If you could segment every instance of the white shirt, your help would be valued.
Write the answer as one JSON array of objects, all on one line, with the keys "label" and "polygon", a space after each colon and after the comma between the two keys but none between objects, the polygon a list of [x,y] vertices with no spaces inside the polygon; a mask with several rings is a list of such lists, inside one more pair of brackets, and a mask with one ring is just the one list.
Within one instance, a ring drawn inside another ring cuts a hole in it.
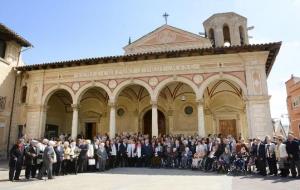
[{"label": "white shirt", "polygon": [[138,158],[142,157],[141,156],[141,151],[142,147],[141,146],[137,146],[137,148],[136,153]]},{"label": "white shirt", "polygon": [[112,156],[116,156],[117,154],[116,147],[114,143],[112,146],[111,144],[111,154]]},{"label": "white shirt", "polygon": [[94,157],[94,147],[90,144],[88,144],[88,147],[87,156],[91,158]]},{"label": "white shirt", "polygon": [[286,149],[286,145],[282,143],[279,145],[277,145],[277,149],[279,154],[279,158],[284,158],[288,157],[288,155]]}]

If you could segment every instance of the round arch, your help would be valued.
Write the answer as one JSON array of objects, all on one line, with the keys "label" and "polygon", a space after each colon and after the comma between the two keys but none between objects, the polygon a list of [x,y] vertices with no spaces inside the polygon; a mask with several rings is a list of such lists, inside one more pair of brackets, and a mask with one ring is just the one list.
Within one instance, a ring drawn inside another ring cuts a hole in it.
[{"label": "round arch", "polygon": [[139,85],[145,88],[148,92],[151,98],[153,95],[153,91],[149,84],[141,80],[134,79],[132,80],[128,80],[121,82],[123,83],[118,84],[118,85],[114,90],[110,99],[112,102],[116,101],[116,99],[122,91],[122,90],[131,85]]},{"label": "round arch", "polygon": [[208,86],[211,83],[217,80],[224,79],[226,79],[234,82],[239,85],[239,86],[242,90],[244,96],[247,95],[247,88],[245,84],[238,78],[234,76],[227,74],[221,74],[223,75],[218,74],[216,75],[214,75],[206,79],[201,85],[199,89],[199,93],[200,97],[203,97],[205,90]]},{"label": "round arch", "polygon": [[[139,114],[139,129],[137,129],[141,132],[144,132],[144,117],[146,113],[152,110],[152,106],[150,104],[148,107],[147,105],[144,109],[143,108]],[[157,105],[157,110],[161,112],[164,116],[165,120],[165,130],[166,134],[169,134],[169,122],[167,112],[165,108],[161,106]]]},{"label": "round arch", "polygon": [[159,95],[161,91],[164,87],[170,83],[175,82],[181,82],[191,87],[193,90],[196,96],[196,100],[201,99],[197,85],[195,84],[190,80],[186,78],[182,77],[178,77],[174,78],[173,77],[164,80],[159,83],[154,90],[153,97],[152,101],[157,101]]},{"label": "round arch", "polygon": [[98,82],[91,82],[89,83],[88,83],[83,86],[76,92],[74,100],[74,104],[78,104],[80,101],[82,97],[85,93],[86,92],[90,89],[94,87],[98,87],[104,90],[108,95],[109,99],[111,99],[112,95],[111,90],[107,87],[109,86],[102,84],[104,83]]},{"label": "round arch", "polygon": [[64,90],[68,92],[72,99],[72,103],[73,101],[74,103],[75,95],[73,91],[70,87],[65,85],[59,84],[60,85],[56,85],[48,89],[45,93],[42,98],[42,105],[47,105],[48,102],[51,96],[56,92],[60,90]]}]

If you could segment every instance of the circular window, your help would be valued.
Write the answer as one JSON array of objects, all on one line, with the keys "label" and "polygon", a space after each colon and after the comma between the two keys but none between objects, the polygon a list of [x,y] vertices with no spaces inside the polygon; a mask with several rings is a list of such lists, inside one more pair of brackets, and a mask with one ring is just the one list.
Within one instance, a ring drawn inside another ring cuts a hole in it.
[{"label": "circular window", "polygon": [[124,115],[125,111],[123,108],[119,108],[117,111],[117,115],[120,117]]},{"label": "circular window", "polygon": [[184,110],[185,114],[187,115],[191,115],[193,112],[193,107],[191,106],[186,106]]}]

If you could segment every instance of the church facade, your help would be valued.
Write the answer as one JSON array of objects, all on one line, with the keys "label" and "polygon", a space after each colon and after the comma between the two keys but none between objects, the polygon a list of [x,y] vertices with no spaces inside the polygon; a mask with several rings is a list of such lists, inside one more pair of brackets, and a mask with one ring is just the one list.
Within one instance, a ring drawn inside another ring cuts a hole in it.
[{"label": "church facade", "polygon": [[90,138],[98,134],[108,133],[112,138],[117,133],[127,132],[132,133],[138,132],[155,136],[167,134],[180,134],[205,136],[209,134],[230,134],[236,137],[247,138],[272,134],[272,127],[267,82],[267,78],[280,48],[281,42],[262,44],[249,44],[247,19],[235,13],[219,13],[211,16],[204,22],[205,36],[191,33],[166,24],[124,47],[125,55],[94,58],[21,66],[16,67],[16,81],[15,100],[10,132],[12,140],[16,139],[18,134],[23,133],[29,138],[35,138],[57,136],[62,133],[71,134],[73,138],[80,134]]}]

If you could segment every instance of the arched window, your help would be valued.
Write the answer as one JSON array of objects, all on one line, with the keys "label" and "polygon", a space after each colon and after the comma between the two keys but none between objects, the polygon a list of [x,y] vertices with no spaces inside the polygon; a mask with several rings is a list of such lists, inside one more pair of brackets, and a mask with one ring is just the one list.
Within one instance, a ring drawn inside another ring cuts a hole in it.
[{"label": "arched window", "polygon": [[225,46],[230,46],[231,45],[230,32],[229,28],[227,24],[224,24],[223,29],[224,44],[224,46],[227,45]]},{"label": "arched window", "polygon": [[3,58],[5,57],[6,47],[6,42],[5,41],[0,39],[0,57]]},{"label": "arched window", "polygon": [[208,36],[211,42],[213,47],[215,47],[215,40],[214,31],[215,30],[211,29],[209,31],[209,36]]},{"label": "arched window", "polygon": [[21,95],[21,103],[25,103],[26,102],[27,90],[27,86],[23,86],[22,88]]},{"label": "arched window", "polygon": [[241,45],[245,45],[245,35],[244,30],[242,26],[239,26],[240,41],[240,43]]}]

